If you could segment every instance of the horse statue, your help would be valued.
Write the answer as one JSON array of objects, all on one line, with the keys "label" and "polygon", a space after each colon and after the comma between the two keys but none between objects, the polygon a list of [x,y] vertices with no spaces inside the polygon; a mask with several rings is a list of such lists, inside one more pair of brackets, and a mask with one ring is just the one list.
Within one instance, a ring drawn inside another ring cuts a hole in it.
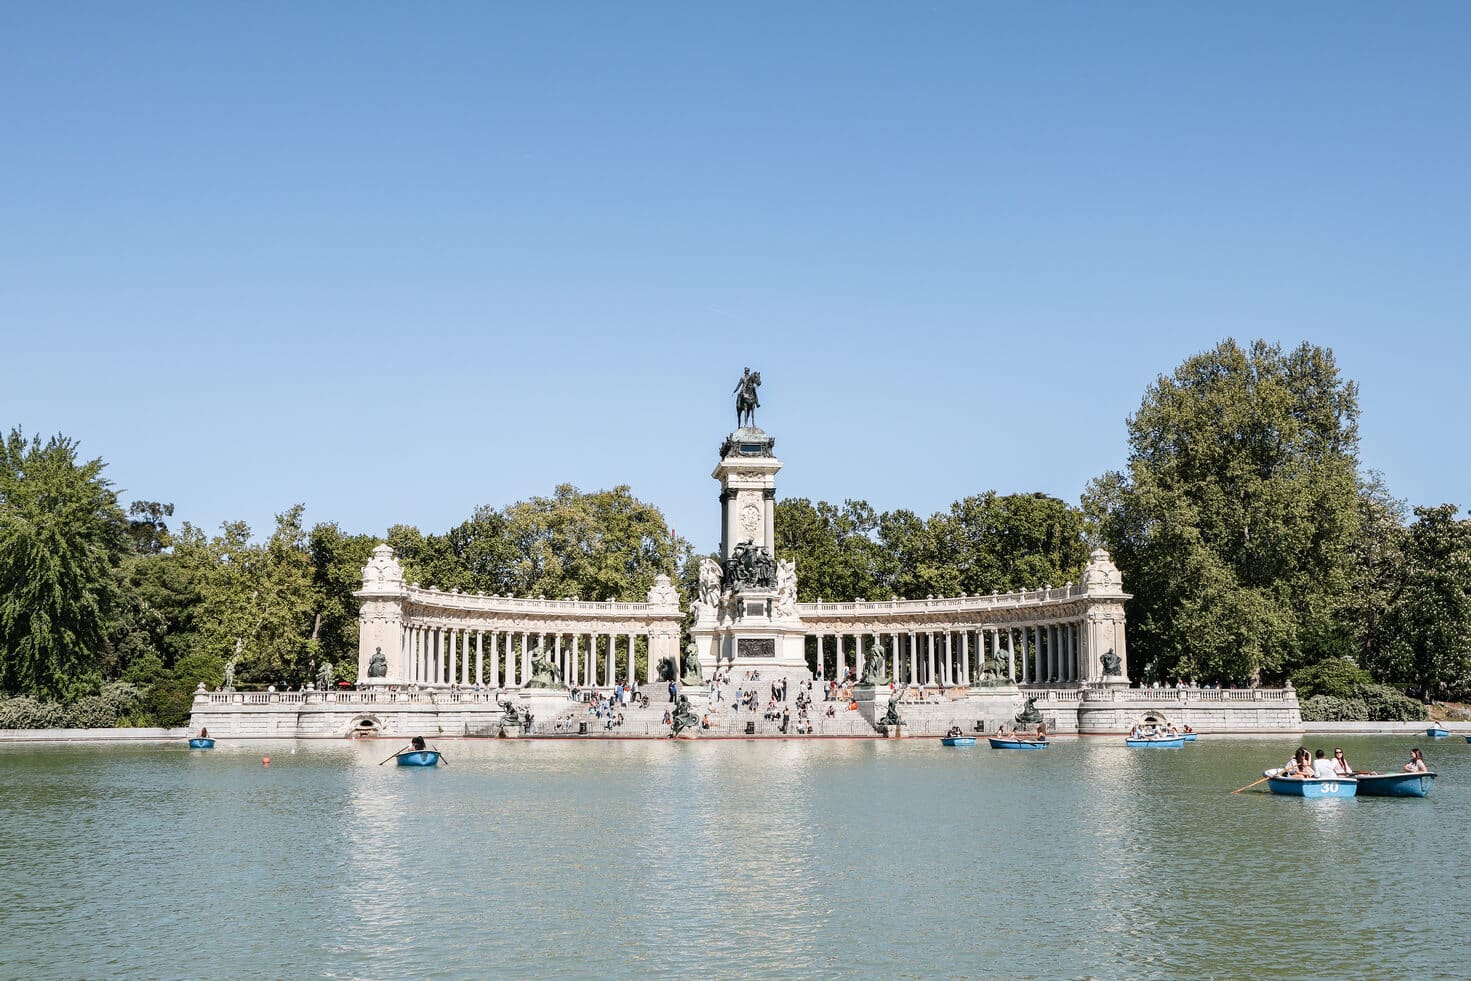
[{"label": "horse statue", "polygon": [[757,390],[762,382],[760,372],[752,372],[747,368],[733,393],[736,397],[737,417],[737,427],[742,428],[746,423],[755,428],[754,411],[760,405]]},{"label": "horse statue", "polygon": [[1122,659],[1111,648],[1100,657],[1103,676],[1108,677],[1117,677],[1121,676]]}]

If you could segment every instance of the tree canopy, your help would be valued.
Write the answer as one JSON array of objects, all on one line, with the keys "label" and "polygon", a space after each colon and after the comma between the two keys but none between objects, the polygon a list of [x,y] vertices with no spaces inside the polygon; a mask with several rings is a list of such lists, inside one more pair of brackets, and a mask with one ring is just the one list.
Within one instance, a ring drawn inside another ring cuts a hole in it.
[{"label": "tree canopy", "polygon": [[1260,340],[1245,350],[1229,339],[1212,350],[1193,357],[1148,388],[1139,411],[1128,420],[1129,454],[1126,472],[1106,474],[1091,484],[1083,501],[1097,534],[1111,550],[1136,598],[1130,608],[1131,645],[1136,662],[1156,677],[1186,676],[1252,682],[1264,674],[1279,678],[1332,632],[1350,580],[1351,546],[1359,529],[1356,386],[1341,379],[1331,351],[1305,344],[1289,352]]},{"label": "tree canopy", "polygon": [[1060,500],[1041,494],[1000,495],[989,491],[956,501],[949,510],[924,518],[904,509],[879,514],[864,501],[846,501],[842,507],[798,498],[779,501],[776,507],[776,544],[778,557],[797,560],[799,600],[877,599],[1000,592],[1062,584],[1078,578],[1087,558],[1081,511]]},{"label": "tree canopy", "polygon": [[65,697],[88,687],[87,676],[94,676],[107,625],[121,595],[118,568],[128,549],[127,525],[100,459],[78,462],[76,442],[58,434],[43,443],[38,436],[28,440],[15,428],[0,447],[0,690],[14,694]]}]

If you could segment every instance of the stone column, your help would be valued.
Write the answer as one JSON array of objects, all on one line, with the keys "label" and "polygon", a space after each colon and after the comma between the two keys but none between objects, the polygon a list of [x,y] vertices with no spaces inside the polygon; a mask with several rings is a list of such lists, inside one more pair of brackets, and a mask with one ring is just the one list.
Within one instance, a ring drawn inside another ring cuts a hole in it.
[{"label": "stone column", "polygon": [[857,676],[862,679],[865,669],[865,656],[862,644],[863,639],[862,635],[855,634],[855,669]]},{"label": "stone column", "polygon": [[971,683],[970,647],[969,642],[970,630],[962,631],[961,638],[961,684],[968,687]]},{"label": "stone column", "polygon": [[635,635],[631,633],[627,635],[628,650],[627,651],[627,669],[625,679],[626,684],[631,686],[635,679]]},{"label": "stone column", "polygon": [[506,630],[505,634],[504,667],[504,688],[516,687],[516,678],[514,654],[514,633]]},{"label": "stone column", "polygon": [[489,657],[488,662],[490,671],[486,684],[493,689],[500,687],[500,671],[497,639],[498,633],[494,630],[489,631],[490,643]]},{"label": "stone column", "polygon": [[945,664],[944,679],[947,686],[954,684],[958,676],[954,669],[953,634],[948,628],[945,634]]},{"label": "stone column", "polygon": [[775,488],[764,488],[763,493],[763,518],[764,540],[765,546],[771,549],[773,558],[775,557],[774,513],[775,503]]}]

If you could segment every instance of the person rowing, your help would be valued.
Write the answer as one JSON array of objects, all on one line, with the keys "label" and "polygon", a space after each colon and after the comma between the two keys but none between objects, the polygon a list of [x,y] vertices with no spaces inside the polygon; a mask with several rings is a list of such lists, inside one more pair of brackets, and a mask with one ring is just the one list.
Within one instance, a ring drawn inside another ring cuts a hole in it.
[{"label": "person rowing", "polygon": [[423,752],[426,748],[426,743],[424,737],[415,735],[411,740],[411,749],[415,752]]}]

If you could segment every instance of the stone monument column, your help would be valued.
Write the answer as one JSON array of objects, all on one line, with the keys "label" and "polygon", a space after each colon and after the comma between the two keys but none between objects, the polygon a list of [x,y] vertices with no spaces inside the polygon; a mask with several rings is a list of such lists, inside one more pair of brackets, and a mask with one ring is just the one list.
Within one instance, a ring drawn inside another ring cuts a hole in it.
[{"label": "stone monument column", "polygon": [[352,595],[360,601],[360,633],[357,681],[359,685],[401,685],[409,683],[409,674],[404,655],[404,607],[407,595],[402,570],[396,560],[394,550],[384,542],[375,548],[369,561],[363,570],[363,588]]},{"label": "stone monument column", "polygon": [[1105,549],[1093,549],[1082,577],[1082,585],[1086,603],[1086,610],[1080,655],[1081,681],[1127,686],[1129,681],[1125,628],[1124,602],[1132,597],[1123,590],[1121,573]]},{"label": "stone monument column", "polygon": [[775,439],[755,425],[756,392],[761,375],[747,371],[736,390],[739,425],[724,441],[712,477],[720,482],[722,544],[718,556],[702,561],[696,622],[690,631],[706,678],[719,668],[762,671],[763,677],[792,676],[810,678],[805,653],[805,631],[796,610],[797,573],[793,562],[776,562],[774,546],[775,477],[783,465],[774,455]]}]

